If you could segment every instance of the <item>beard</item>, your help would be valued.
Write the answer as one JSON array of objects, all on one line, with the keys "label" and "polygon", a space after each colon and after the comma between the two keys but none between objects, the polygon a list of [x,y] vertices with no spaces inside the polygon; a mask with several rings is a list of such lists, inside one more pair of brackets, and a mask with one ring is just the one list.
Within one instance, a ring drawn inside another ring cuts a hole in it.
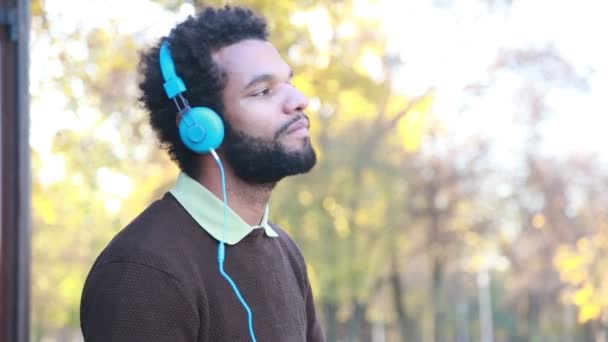
[{"label": "beard", "polygon": [[233,170],[236,176],[248,184],[259,185],[273,184],[288,176],[305,173],[311,170],[316,163],[316,154],[308,138],[304,138],[302,149],[294,151],[287,150],[278,140],[282,133],[286,131],[289,125],[302,118],[298,117],[289,122],[278,130],[273,139],[267,139],[251,136],[242,131],[233,128],[226,123],[226,135],[221,147],[224,159]]}]

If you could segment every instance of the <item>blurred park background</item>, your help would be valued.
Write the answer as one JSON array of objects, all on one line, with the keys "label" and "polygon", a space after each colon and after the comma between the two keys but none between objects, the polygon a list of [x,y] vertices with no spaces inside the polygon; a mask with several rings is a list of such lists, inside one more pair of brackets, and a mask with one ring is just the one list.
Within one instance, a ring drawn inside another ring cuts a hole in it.
[{"label": "blurred park background", "polygon": [[308,260],[311,280],[328,341],[379,342],[608,341],[608,88],[607,5],[598,0],[301,0],[185,1],[179,0],[31,0],[31,95],[32,211],[31,341],[80,341],[79,302],[84,279],[98,253],[139,211],[171,187],[179,170],[158,147],[158,143],[137,100],[137,53],[165,34],[176,23],[205,5],[248,5],[268,17],[272,41],[295,70],[295,84],[309,97],[313,139],[321,160],[310,174],[281,182],[271,201],[271,219],[292,233]]}]

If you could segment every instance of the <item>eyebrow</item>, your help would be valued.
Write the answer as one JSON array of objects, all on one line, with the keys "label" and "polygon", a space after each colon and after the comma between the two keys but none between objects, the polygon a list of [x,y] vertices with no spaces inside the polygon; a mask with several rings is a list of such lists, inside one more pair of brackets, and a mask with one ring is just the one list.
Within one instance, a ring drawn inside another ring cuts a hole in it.
[{"label": "eyebrow", "polygon": [[[244,89],[248,89],[260,83],[267,82],[271,81],[275,79],[275,76],[272,74],[261,74],[254,76],[247,84],[244,88]],[[290,80],[293,76],[293,69],[289,68],[289,78]]]}]

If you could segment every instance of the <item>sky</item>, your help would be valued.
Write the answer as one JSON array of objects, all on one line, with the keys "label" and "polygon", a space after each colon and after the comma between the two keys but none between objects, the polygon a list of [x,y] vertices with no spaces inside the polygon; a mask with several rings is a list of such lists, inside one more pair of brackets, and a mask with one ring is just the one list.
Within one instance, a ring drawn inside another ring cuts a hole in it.
[{"label": "sky", "polygon": [[[603,17],[607,12],[608,4],[602,1],[526,0],[514,0],[511,8],[500,6],[501,0],[493,1],[495,8],[493,12],[476,0],[452,1],[411,1],[385,0],[378,16],[385,20],[387,33],[393,36],[393,42],[407,65],[401,72],[398,83],[408,93],[422,92],[426,87],[435,86],[439,90],[435,111],[449,122],[456,136],[482,132],[496,140],[503,154],[522,152],[525,131],[514,122],[513,115],[520,111],[521,89],[532,81],[546,96],[546,101],[551,118],[540,128],[543,138],[542,153],[559,159],[582,153],[596,153],[608,160],[604,147],[608,145],[608,136],[603,132],[608,125],[608,105],[604,99],[608,92],[608,48],[604,35],[608,30],[608,22]],[[498,51],[525,47],[541,49],[551,46],[574,70],[589,86],[584,90],[568,85],[558,85],[545,82],[532,70],[523,69],[516,72],[502,72],[494,75],[493,85],[485,96],[472,98],[462,91],[465,85],[486,82],[489,69],[495,61]],[[448,4],[442,8],[432,5],[435,3]]]},{"label": "sky", "polygon": [[[608,32],[608,22],[605,18],[607,6],[604,1],[582,0],[513,0],[511,8],[503,4],[504,0],[485,1],[495,4],[492,10],[478,0],[381,0],[371,1],[355,0],[354,13],[359,16],[380,19],[382,27],[378,28],[388,36],[391,51],[398,54],[404,62],[395,78],[395,89],[409,95],[420,94],[430,87],[435,87],[437,95],[434,111],[448,127],[454,141],[464,140],[475,134],[483,134],[496,142],[496,163],[511,168],[509,156],[519,155],[524,147],[525,129],[514,119],[522,109],[522,90],[532,82],[545,96],[551,118],[539,128],[543,137],[542,154],[565,159],[577,154],[595,154],[608,162],[608,134],[603,133],[608,124],[608,105],[605,100],[608,90],[608,45],[602,35]],[[44,166],[40,176],[52,182],[60,180],[65,173],[61,158],[50,151],[50,141],[59,129],[82,129],[95,123],[100,114],[96,109],[83,104],[79,115],[66,109],[66,99],[59,90],[45,86],[45,77],[61,75],[62,67],[55,57],[52,45],[40,37],[33,36],[31,59],[31,92],[35,99],[31,106],[31,146],[40,153]],[[59,38],[77,27],[84,31],[118,22],[122,33],[135,34],[143,40],[152,40],[166,34],[173,25],[195,11],[191,5],[183,4],[175,14],[148,0],[47,0],[46,5],[54,36]],[[550,46],[573,67],[574,72],[587,84],[584,88],[550,83],[539,76],[538,71],[515,68],[491,74],[492,87],[482,96],[472,96],[464,90],[467,85],[486,82],[490,79],[488,71],[495,62],[499,51],[524,47],[542,49]],[[318,8],[314,15],[315,21],[310,27],[315,42],[322,44],[328,41],[330,27],[323,23],[323,8]],[[83,45],[75,44],[71,49],[74,55],[86,60],[87,52]],[[293,21],[305,25],[312,21],[294,9]],[[371,58],[367,63],[370,75],[378,74],[379,63]],[[112,127],[104,127],[101,136],[112,137]]]}]

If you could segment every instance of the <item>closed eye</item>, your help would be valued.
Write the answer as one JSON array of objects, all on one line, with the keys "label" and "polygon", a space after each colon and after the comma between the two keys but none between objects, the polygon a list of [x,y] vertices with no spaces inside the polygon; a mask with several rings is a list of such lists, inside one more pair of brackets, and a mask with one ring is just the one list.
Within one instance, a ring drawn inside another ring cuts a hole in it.
[{"label": "closed eye", "polygon": [[265,88],[252,94],[251,96],[257,97],[259,96],[263,96],[270,95],[271,93],[271,89],[269,88]]}]

